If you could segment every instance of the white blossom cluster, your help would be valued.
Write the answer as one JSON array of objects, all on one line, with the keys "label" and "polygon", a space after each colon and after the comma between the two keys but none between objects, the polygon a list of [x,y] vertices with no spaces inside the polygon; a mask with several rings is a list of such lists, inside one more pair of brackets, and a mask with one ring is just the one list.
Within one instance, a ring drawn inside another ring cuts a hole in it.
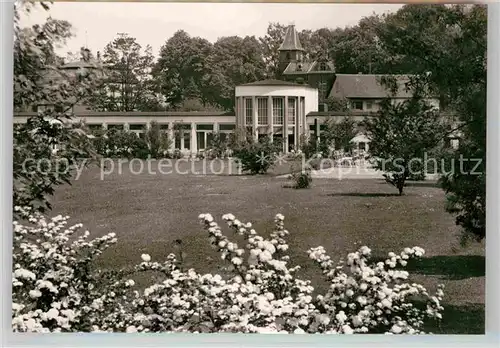
[{"label": "white blossom cluster", "polygon": [[[423,256],[424,252],[422,248],[407,248],[399,254],[389,253],[387,260],[374,264],[369,263],[371,249],[362,246],[357,252],[349,254],[343,263],[335,265],[323,247],[309,249],[308,254],[320,267],[330,287],[321,295],[316,294],[310,280],[299,279],[296,274],[300,267],[290,265],[283,214],[276,215],[274,230],[266,240],[252,228],[252,223],[243,223],[230,213],[222,216],[236,236],[233,241],[223,234],[221,229],[210,214],[201,214],[200,218],[208,235],[211,245],[230,266],[227,274],[201,274],[192,269],[185,270],[173,253],[162,263],[153,261],[149,254],[141,254],[141,262],[131,271],[102,271],[95,267],[95,258],[116,241],[115,235],[111,234],[89,241],[87,231],[80,237],[73,236],[82,225],[66,227],[68,218],[59,216],[48,221],[40,215],[28,216],[30,227],[14,222],[13,318],[12,323],[14,331],[56,332],[82,331],[107,332],[195,332],[292,333],[364,333],[413,334],[422,333],[424,319],[441,319],[443,289],[441,285],[432,297],[421,285],[408,282],[408,272],[401,270],[410,258]],[[132,278],[139,272],[152,272],[163,275],[146,288],[139,288]]]},{"label": "white blossom cluster", "polygon": [[82,228],[81,223],[68,227],[69,217],[57,216],[49,220],[38,213],[30,214],[29,210],[16,207],[16,211],[25,218],[27,225],[14,221],[12,292],[13,312],[12,325],[14,331],[27,332],[48,332],[91,331],[93,325],[103,326],[108,321],[113,323],[116,311],[121,311],[121,302],[116,300],[118,296],[125,296],[126,285],[116,275],[112,275],[113,281],[108,280],[109,276],[95,269],[95,259],[106,249],[118,241],[113,233],[89,241],[90,232],[86,231],[77,237],[76,232]]}]

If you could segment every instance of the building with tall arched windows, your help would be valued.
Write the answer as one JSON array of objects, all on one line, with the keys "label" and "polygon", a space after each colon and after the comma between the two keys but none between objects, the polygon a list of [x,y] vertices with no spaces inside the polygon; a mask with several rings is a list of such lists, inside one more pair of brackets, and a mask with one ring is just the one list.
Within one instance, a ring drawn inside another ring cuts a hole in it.
[{"label": "building with tall arched windows", "polygon": [[[333,62],[324,57],[314,61],[305,60],[305,53],[294,25],[287,27],[283,42],[279,49],[281,76],[279,80],[271,79],[244,84],[235,87],[235,107],[233,112],[196,111],[190,112],[149,112],[145,111],[121,112],[96,112],[84,105],[75,105],[73,112],[75,122],[83,121],[91,128],[118,128],[133,132],[142,137],[152,122],[157,122],[163,130],[171,135],[176,134],[172,147],[188,155],[193,155],[208,148],[214,133],[218,133],[222,139],[226,138],[237,129],[243,130],[255,140],[266,135],[282,139],[285,152],[300,147],[301,142],[313,134],[320,135],[323,121],[328,120],[341,120],[346,117],[359,121],[376,115],[379,101],[385,98],[392,98],[395,102],[409,99],[412,95],[404,88],[410,76],[400,75],[393,75],[398,87],[396,93],[390,93],[382,82],[384,76],[371,74],[347,74],[337,73]],[[326,100],[342,99],[349,111],[340,111],[328,110]],[[28,117],[37,111],[33,110],[18,110],[15,114],[14,122],[25,122]],[[67,64],[61,68],[67,70],[79,69],[83,66],[88,69],[93,67],[89,62],[82,61]],[[353,140],[357,148],[368,149],[367,139],[361,132]],[[439,103],[437,98],[428,100],[438,108]],[[51,107],[38,105],[38,109]]]},{"label": "building with tall arched windows", "polygon": [[264,80],[237,86],[235,93],[236,99],[235,118],[237,127],[245,129],[247,134],[252,134],[254,141],[263,136],[270,135],[273,139],[278,138],[283,139],[285,152],[298,147],[300,137],[308,131],[307,115],[311,112],[317,111],[317,89],[304,85],[278,80]]}]

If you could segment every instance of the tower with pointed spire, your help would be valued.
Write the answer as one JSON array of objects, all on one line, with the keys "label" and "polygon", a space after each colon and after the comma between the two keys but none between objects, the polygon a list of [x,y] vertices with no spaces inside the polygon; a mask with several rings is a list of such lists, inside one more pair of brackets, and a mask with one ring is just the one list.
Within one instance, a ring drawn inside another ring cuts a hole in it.
[{"label": "tower with pointed spire", "polygon": [[283,42],[279,48],[280,56],[280,62],[279,66],[281,79],[292,82],[304,83],[314,88],[318,89],[318,102],[320,111],[326,111],[326,102],[335,78],[335,69],[333,61],[329,61],[328,52],[317,55],[317,60],[309,60],[304,58],[305,51],[300,41],[298,33],[294,25],[292,24],[287,27]]},{"label": "tower with pointed spire", "polygon": [[297,63],[302,61],[304,54],[304,50],[302,46],[297,32],[294,25],[292,24],[288,26],[288,27],[285,33],[284,39],[279,49],[280,56],[279,59],[280,62],[279,67],[281,73],[285,70],[288,65],[293,62]]}]

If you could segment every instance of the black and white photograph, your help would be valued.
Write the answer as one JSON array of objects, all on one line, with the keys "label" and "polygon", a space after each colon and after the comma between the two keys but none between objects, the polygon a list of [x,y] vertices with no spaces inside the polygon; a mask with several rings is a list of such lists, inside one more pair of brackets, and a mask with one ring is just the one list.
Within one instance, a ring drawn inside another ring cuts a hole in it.
[{"label": "black and white photograph", "polygon": [[14,3],[12,195],[12,225],[12,333],[199,333],[442,335],[485,335],[486,235],[486,145],[488,8],[487,4],[301,3],[50,2],[23,0]]}]

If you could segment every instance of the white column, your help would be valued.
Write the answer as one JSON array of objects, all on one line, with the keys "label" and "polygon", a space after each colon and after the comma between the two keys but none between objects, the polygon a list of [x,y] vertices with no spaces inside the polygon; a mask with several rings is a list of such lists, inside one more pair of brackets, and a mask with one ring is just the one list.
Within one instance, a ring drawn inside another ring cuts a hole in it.
[{"label": "white column", "polygon": [[254,141],[257,141],[258,139],[257,126],[258,128],[258,114],[257,99],[254,95],[252,98],[252,103],[253,119],[252,117],[253,123],[253,135]]},{"label": "white column", "polygon": [[125,122],[123,126],[124,131],[128,131],[130,130],[130,126],[128,122]]},{"label": "white column", "polygon": [[245,111],[243,108],[244,101],[243,97],[240,97],[236,98],[236,127],[238,127],[243,128],[245,125],[245,118],[244,111]]},{"label": "white column", "polygon": [[103,122],[102,125],[103,129],[107,130],[108,128],[108,126],[106,122]]},{"label": "white column", "polygon": [[302,106],[302,101],[301,97],[297,97],[296,102],[296,109],[295,130],[295,146],[296,148],[300,148],[300,138],[302,122],[302,109],[301,104]]},{"label": "white column", "polygon": [[309,125],[307,122],[307,116],[305,113],[305,97],[302,98],[301,112],[303,116],[302,125],[303,123],[303,128],[302,132],[304,135],[304,140],[308,141],[310,134]]},{"label": "white column", "polygon": [[268,123],[270,130],[270,137],[271,143],[273,140],[274,129],[273,122],[273,111],[272,100],[272,96],[268,96]]},{"label": "white column", "polygon": [[175,149],[174,128],[173,130],[174,125],[173,122],[169,122],[168,125],[168,137],[170,141],[169,151],[174,151]]},{"label": "white column", "polygon": [[244,97],[238,97],[239,102],[238,107],[236,124],[236,128],[239,129],[240,138],[244,139],[246,132],[246,120],[245,111],[246,113],[245,104],[246,102]]},{"label": "white column", "polygon": [[316,123],[317,118],[315,121],[315,133],[317,136],[316,141],[319,143],[321,140],[321,129],[319,119]]},{"label": "white column", "polygon": [[245,123],[244,114],[244,99],[243,97],[239,97],[237,98],[236,117],[236,126],[242,128],[244,128]]},{"label": "white column", "polygon": [[285,96],[284,101],[285,105],[284,106],[284,111],[283,130],[283,140],[284,152],[287,153],[288,151],[288,96]]},{"label": "white column", "polygon": [[192,122],[191,125],[191,131],[190,142],[190,146],[191,150],[190,150],[192,154],[196,154],[197,152],[197,148],[196,129],[196,123]]},{"label": "white column", "polygon": [[218,133],[219,131],[219,124],[218,122],[214,122],[213,125],[213,132]]}]

